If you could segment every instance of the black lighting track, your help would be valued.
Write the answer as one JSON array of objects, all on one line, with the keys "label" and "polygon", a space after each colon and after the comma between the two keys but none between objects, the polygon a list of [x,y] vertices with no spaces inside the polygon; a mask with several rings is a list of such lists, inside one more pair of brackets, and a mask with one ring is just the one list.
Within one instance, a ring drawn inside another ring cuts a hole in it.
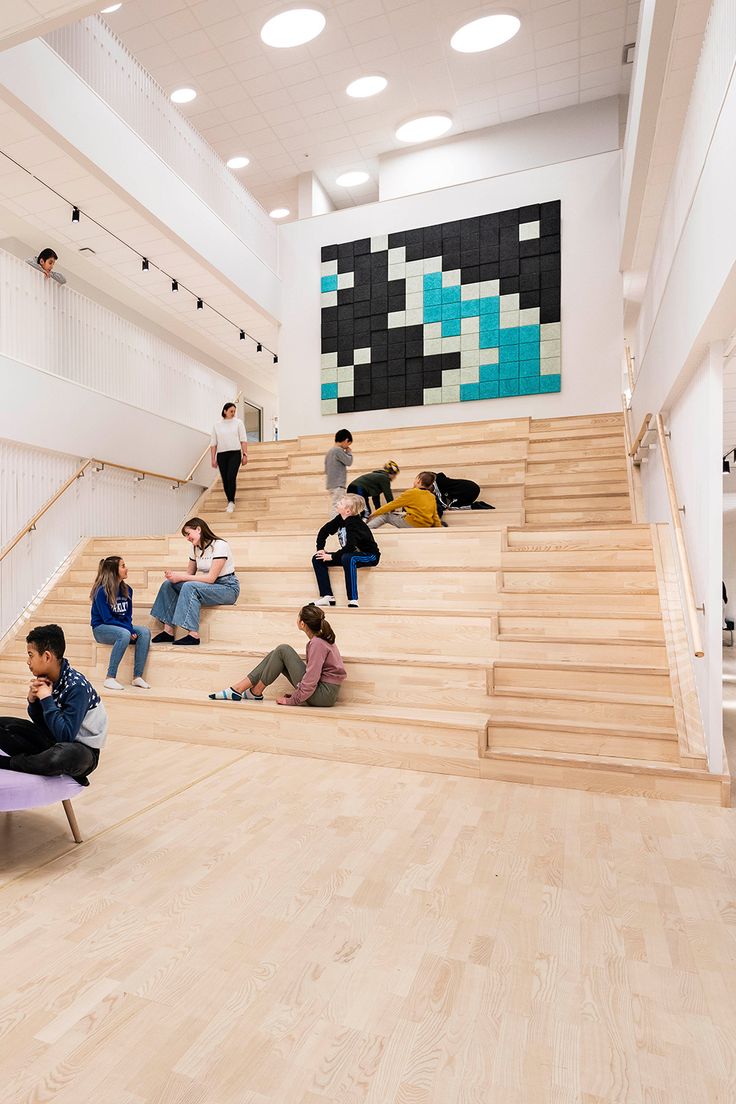
[{"label": "black lighting track", "polygon": [[80,223],[82,216],[113,239],[126,248],[140,259],[142,271],[146,272],[154,269],[162,274],[171,284],[172,291],[184,290],[195,300],[196,310],[206,307],[238,332],[240,340],[249,339],[256,347],[256,352],[260,353],[264,349],[272,355],[274,364],[278,363],[278,355],[262,342],[217,309],[206,303],[203,298],[164,270],[148,257],[142,254],[135,248],[63,195],[45,181],[0,148],[0,155],[10,162],[70,207],[72,222]]}]

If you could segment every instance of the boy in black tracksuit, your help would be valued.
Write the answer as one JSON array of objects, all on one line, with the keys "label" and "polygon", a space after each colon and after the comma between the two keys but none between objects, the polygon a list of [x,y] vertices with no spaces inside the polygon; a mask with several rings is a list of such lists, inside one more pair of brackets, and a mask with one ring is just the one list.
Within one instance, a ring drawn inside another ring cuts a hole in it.
[{"label": "boy in black tracksuit", "polygon": [[440,518],[446,509],[494,509],[494,507],[477,500],[480,493],[480,486],[472,480],[452,479],[440,472],[435,474],[435,483],[432,489],[437,499],[437,507]]},{"label": "boy in black tracksuit", "polygon": [[[337,503],[338,514],[321,528],[316,539],[317,550],[312,562],[321,597],[315,604],[321,606],[332,606],[336,604],[329,575],[329,567],[336,565],[343,566],[349,608],[358,606],[357,571],[359,567],[376,566],[380,559],[380,552],[372,533],[361,516],[365,506],[364,498],[355,494],[347,494]],[[331,553],[324,550],[327,539],[331,535],[337,535],[341,547],[339,551]]]}]

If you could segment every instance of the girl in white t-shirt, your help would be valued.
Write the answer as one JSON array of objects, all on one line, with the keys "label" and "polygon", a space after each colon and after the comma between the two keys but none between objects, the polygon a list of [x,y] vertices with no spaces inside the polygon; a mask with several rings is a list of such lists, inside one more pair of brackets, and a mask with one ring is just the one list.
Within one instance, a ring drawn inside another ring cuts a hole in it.
[{"label": "girl in white t-shirt", "polygon": [[[152,643],[170,643],[187,646],[200,644],[199,623],[201,606],[233,605],[239,596],[240,584],[234,572],[234,560],[228,542],[217,537],[203,519],[196,517],[185,522],[181,532],[192,545],[187,572],[165,571],[166,579],[160,587],[150,614],[163,623],[163,631],[153,637]],[[176,626],[186,629],[186,635],[175,641]]]},{"label": "girl in white t-shirt", "polygon": [[234,403],[226,403],[222,409],[220,421],[213,426],[210,443],[212,468],[219,468],[227,504],[227,512],[233,512],[237,486],[237,478],[239,467],[247,465],[247,436],[244,424],[236,415],[236,407]]}]

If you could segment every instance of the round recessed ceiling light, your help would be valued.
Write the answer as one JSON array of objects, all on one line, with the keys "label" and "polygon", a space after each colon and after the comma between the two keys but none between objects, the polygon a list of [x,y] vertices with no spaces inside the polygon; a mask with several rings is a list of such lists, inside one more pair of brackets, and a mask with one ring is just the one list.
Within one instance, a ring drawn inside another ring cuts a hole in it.
[{"label": "round recessed ceiling light", "polygon": [[190,88],[181,88],[172,92],[170,96],[171,101],[178,104],[182,104],[191,102],[196,98],[197,94],[195,90]]},{"label": "round recessed ceiling light", "polygon": [[236,155],[227,160],[227,167],[234,169],[238,169],[246,167],[249,163],[249,158],[241,155]]},{"label": "round recessed ceiling light", "polygon": [[109,14],[113,13],[117,11],[122,7],[122,3],[115,3],[101,10],[101,14]]},{"label": "round recessed ceiling light", "polygon": [[370,75],[352,81],[346,88],[346,92],[349,96],[357,98],[366,98],[377,94],[384,90],[387,86],[388,82],[384,76],[376,75]]},{"label": "round recessed ceiling light", "polygon": [[260,36],[265,44],[275,48],[288,48],[302,45],[316,38],[324,28],[326,21],[325,16],[318,10],[307,8],[296,8],[284,12],[268,20],[261,29]]},{"label": "round recessed ceiling light", "polygon": [[337,177],[336,182],[337,185],[348,188],[360,185],[366,182],[369,178],[369,174],[364,171],[349,171]]},{"label": "round recessed ceiling light", "polygon": [[452,126],[452,118],[446,114],[434,114],[411,119],[397,128],[395,135],[398,140],[407,143],[418,143],[428,141],[439,137],[446,133]]},{"label": "round recessed ceiling light", "polygon": [[275,208],[269,212],[271,218],[276,219],[282,219],[288,216],[290,213],[289,209],[285,208]]},{"label": "round recessed ceiling light", "polygon": [[467,53],[482,52],[499,46],[506,42],[516,35],[520,27],[520,21],[517,16],[505,13],[498,13],[476,19],[460,27],[451,38],[451,46],[457,51]]}]

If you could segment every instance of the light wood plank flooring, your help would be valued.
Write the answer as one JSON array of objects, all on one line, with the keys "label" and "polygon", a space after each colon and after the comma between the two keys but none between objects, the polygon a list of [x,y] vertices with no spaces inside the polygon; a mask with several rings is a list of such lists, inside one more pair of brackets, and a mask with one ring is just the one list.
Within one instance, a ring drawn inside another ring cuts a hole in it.
[{"label": "light wood plank flooring", "polygon": [[4,966],[0,998],[0,1102],[6,1104],[448,1104],[727,1104],[736,1100],[736,987],[736,821],[732,810],[497,783],[358,765],[152,742],[117,736],[77,809],[87,843],[67,845],[61,809],[4,816],[0,933]]}]

